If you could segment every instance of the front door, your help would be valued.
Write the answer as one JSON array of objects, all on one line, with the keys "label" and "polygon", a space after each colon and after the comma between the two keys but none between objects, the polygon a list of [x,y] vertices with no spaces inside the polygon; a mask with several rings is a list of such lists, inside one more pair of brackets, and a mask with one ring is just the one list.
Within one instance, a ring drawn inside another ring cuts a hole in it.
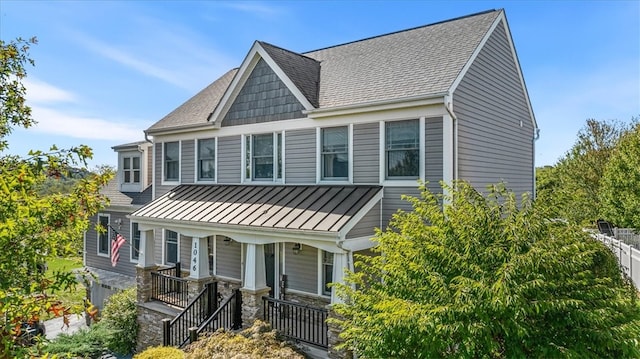
[{"label": "front door", "polygon": [[275,284],[276,286],[275,279],[275,252],[276,244],[264,244],[265,262],[265,268],[266,284],[271,288],[269,294],[270,297],[274,297],[275,293]]}]

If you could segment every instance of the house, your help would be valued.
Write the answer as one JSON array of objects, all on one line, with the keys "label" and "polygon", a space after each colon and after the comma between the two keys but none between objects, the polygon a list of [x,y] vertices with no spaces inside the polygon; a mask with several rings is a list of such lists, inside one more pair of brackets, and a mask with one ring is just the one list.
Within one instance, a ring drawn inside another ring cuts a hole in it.
[{"label": "house", "polygon": [[[494,10],[303,53],[256,41],[239,67],[229,71],[146,130],[144,135],[152,140],[153,201],[129,212],[127,218],[139,231],[139,254],[136,266],[139,304],[140,348],[163,342],[181,344],[188,326],[206,328],[212,311],[220,312],[235,296],[245,325],[255,318],[271,320],[274,314],[299,321],[278,327],[291,337],[327,349],[334,357],[335,329],[322,326],[330,304],[339,301],[327,283],[343,281],[343,268],[353,269],[354,253],[369,253],[375,228],[384,228],[395,211],[412,208],[400,198],[403,194],[418,196],[417,181],[427,181],[431,191],[441,191],[438,182],[464,178],[478,188],[504,180],[517,194],[534,191],[534,147],[538,130],[504,11]],[[202,319],[177,325],[187,316],[193,317],[193,306],[184,309],[186,301],[197,301],[208,292],[210,309]],[[208,283],[215,281],[223,301],[212,304]],[[318,322],[310,321],[317,313],[322,319]]]}]

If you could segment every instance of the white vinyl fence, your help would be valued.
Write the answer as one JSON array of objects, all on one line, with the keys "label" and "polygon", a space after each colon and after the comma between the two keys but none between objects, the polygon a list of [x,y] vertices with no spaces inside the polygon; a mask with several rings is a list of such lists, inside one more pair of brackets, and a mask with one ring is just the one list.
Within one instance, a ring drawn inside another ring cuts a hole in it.
[{"label": "white vinyl fence", "polygon": [[601,234],[594,234],[595,238],[599,240],[609,247],[617,258],[622,271],[629,276],[637,288],[640,289],[640,250],[636,249],[635,239],[639,235],[629,235],[633,241],[632,244],[628,244],[618,239]]}]

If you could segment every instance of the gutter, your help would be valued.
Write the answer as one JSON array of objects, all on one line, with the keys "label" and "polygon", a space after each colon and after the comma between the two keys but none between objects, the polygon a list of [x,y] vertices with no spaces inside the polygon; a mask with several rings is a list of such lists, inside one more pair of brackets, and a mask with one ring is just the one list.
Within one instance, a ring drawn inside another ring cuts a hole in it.
[{"label": "gutter", "polygon": [[343,105],[331,107],[318,108],[309,110],[303,110],[302,113],[311,117],[313,117],[313,115],[326,116],[333,112],[337,112],[341,111],[346,112],[354,112],[360,109],[365,108],[369,110],[366,112],[376,111],[370,107],[379,106],[392,105],[410,102],[414,101],[429,100],[444,98],[447,94],[446,92],[432,94],[404,97],[388,100],[381,100],[369,101],[355,104]]}]

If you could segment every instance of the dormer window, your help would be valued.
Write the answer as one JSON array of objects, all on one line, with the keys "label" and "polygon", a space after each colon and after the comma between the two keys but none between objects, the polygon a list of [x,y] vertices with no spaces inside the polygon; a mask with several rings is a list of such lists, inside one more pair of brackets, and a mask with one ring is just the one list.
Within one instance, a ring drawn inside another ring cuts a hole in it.
[{"label": "dormer window", "polygon": [[137,157],[123,157],[123,183],[132,183],[139,184],[141,179],[140,157],[136,156]]}]

